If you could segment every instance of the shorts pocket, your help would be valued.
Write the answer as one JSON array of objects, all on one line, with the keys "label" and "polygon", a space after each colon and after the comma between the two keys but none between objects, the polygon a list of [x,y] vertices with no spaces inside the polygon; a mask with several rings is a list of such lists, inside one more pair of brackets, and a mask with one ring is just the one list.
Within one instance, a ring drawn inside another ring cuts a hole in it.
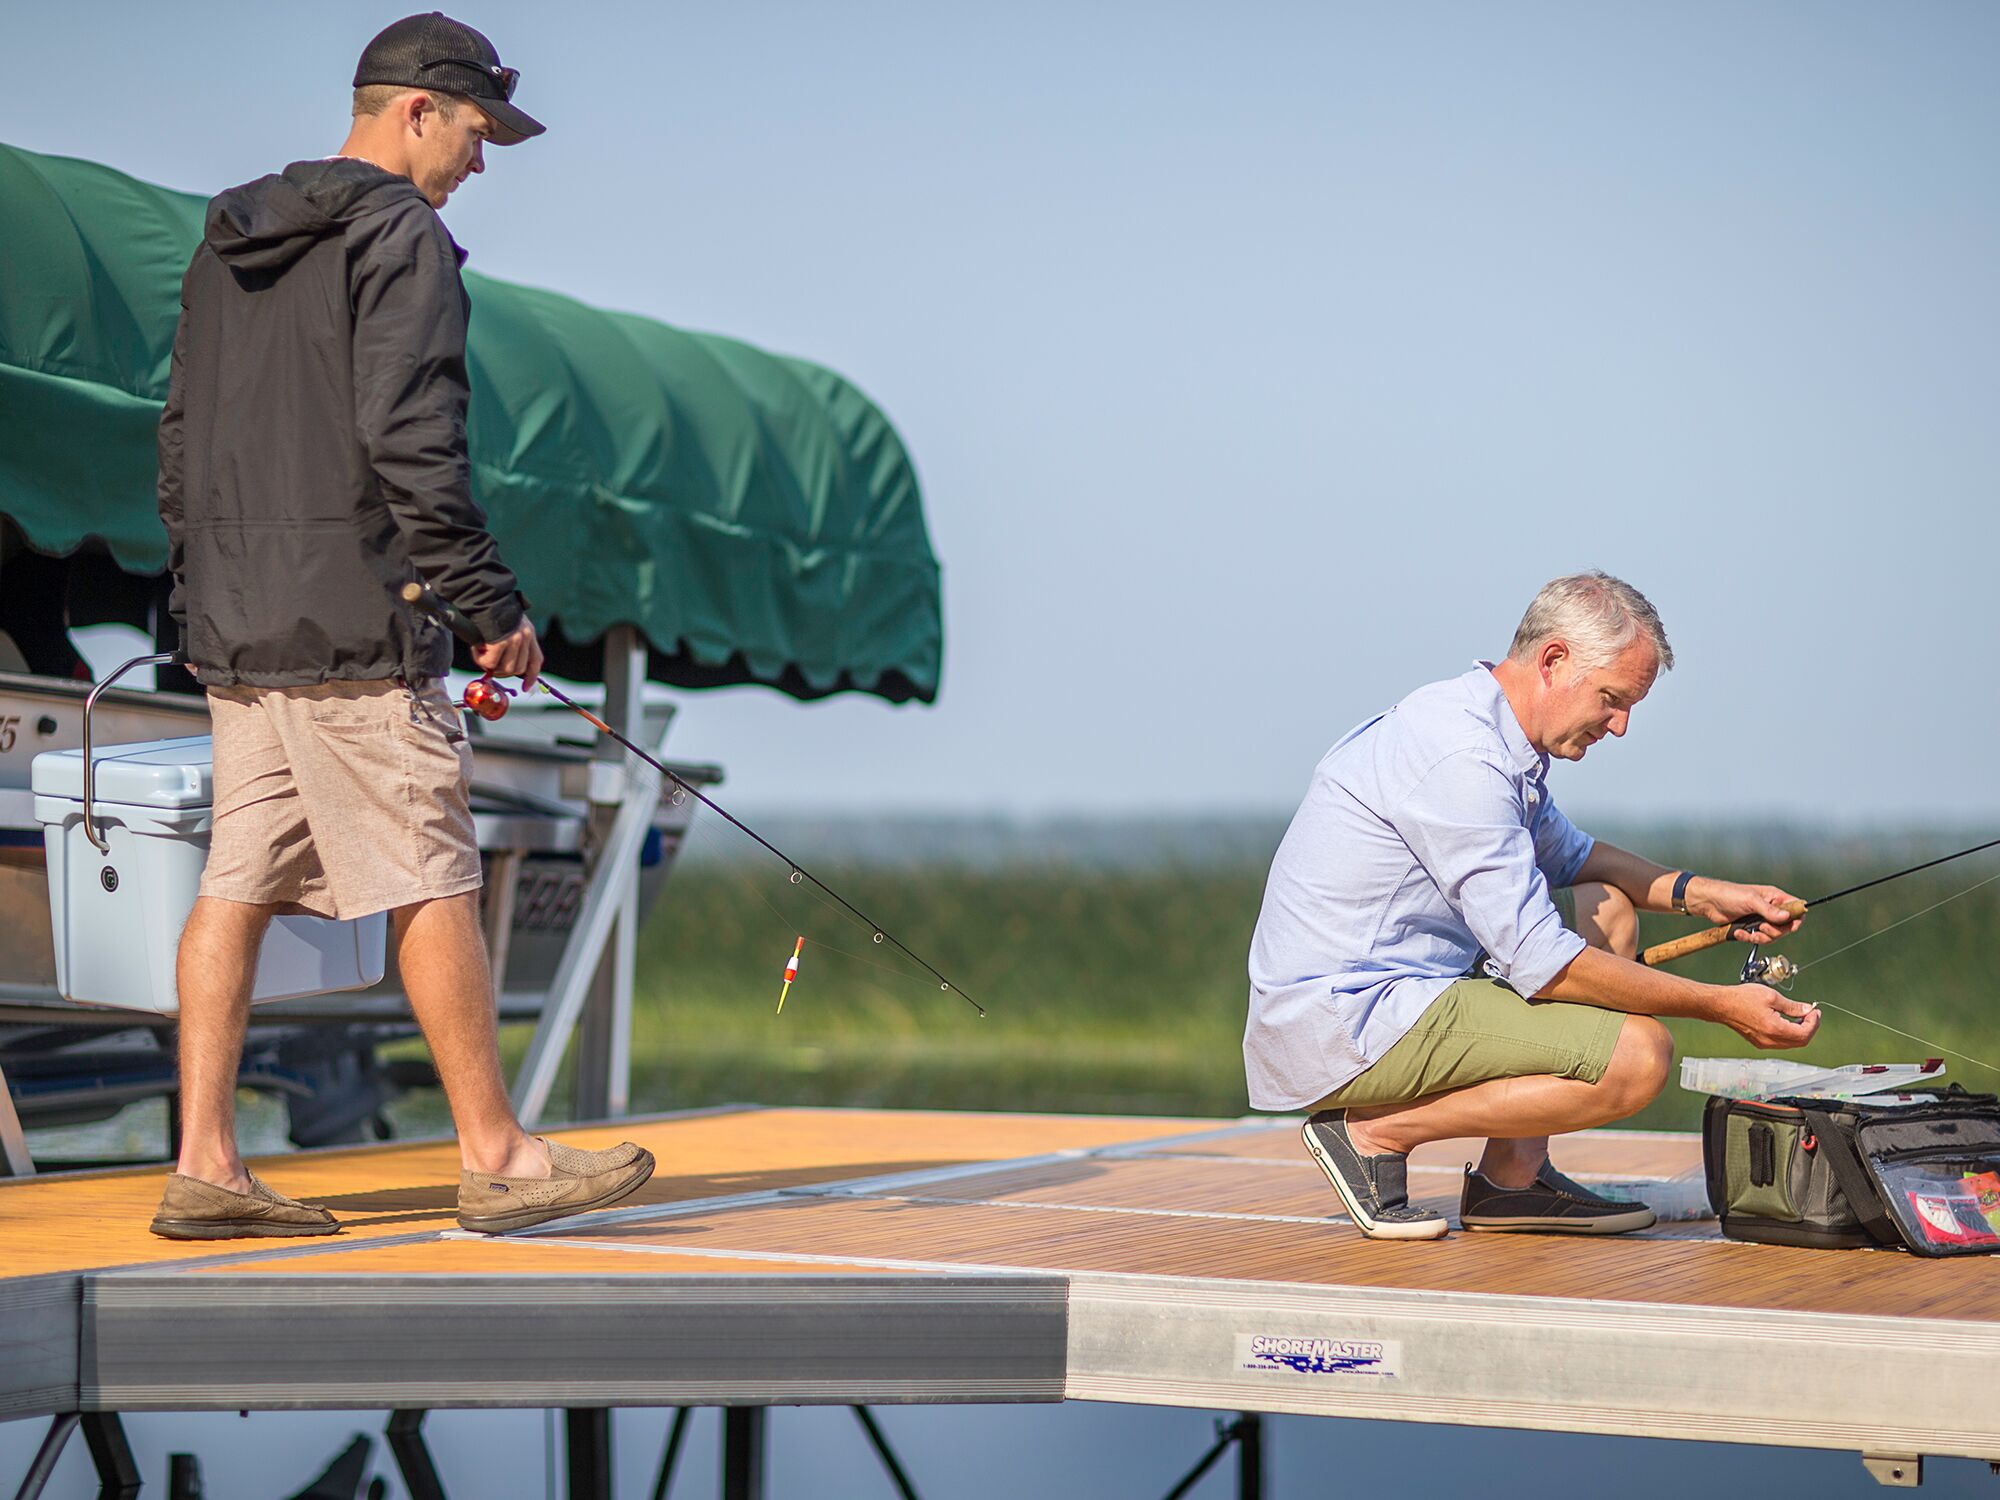
[{"label": "shorts pocket", "polygon": [[323,714],[314,713],[309,716],[313,729],[345,736],[380,735],[388,733],[394,722],[392,717],[384,715],[359,716],[349,711]]},{"label": "shorts pocket", "polygon": [[407,692],[399,686],[390,685],[385,689],[317,693],[300,698],[305,716],[315,728],[349,734],[385,731],[399,716],[408,717],[409,705]]}]

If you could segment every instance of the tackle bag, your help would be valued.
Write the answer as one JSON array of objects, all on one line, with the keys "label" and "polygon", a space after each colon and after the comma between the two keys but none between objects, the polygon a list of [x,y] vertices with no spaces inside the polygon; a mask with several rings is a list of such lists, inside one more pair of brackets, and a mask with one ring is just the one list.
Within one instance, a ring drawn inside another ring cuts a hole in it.
[{"label": "tackle bag", "polygon": [[1954,1083],[1933,1102],[1895,1105],[1800,1097],[1758,1101],[1711,1096],[1703,1113],[1703,1151],[1709,1195],[1725,1236],[1740,1240],[1817,1248],[1900,1247],[1927,1256],[2000,1252],[2000,1097],[1969,1093]]}]

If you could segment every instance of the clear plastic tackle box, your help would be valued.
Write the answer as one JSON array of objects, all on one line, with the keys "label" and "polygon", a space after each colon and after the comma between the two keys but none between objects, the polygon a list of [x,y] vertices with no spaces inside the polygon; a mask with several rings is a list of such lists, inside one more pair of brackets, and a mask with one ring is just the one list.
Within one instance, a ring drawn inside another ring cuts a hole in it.
[{"label": "clear plastic tackle box", "polygon": [[[58,990],[73,1002],[170,1014],[179,1011],[175,972],[179,938],[194,902],[207,857],[212,817],[211,739],[202,737],[97,747],[90,755],[95,767],[88,808],[104,852],[92,841],[86,819],[85,757],[79,748],[36,755],[31,772],[35,815],[44,828]],[[253,1004],[366,987],[379,982],[385,969],[387,913],[349,921],[290,915],[273,919],[263,942],[251,996]]]}]

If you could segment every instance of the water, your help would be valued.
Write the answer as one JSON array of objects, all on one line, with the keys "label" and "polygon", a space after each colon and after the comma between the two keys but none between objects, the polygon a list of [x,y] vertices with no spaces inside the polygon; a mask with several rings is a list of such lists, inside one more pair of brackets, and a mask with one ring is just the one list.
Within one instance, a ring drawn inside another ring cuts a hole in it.
[{"label": "water", "polygon": [[[1679,1500],[1703,1492],[1814,1496],[1816,1500],[1879,1500],[1881,1490],[1851,1453],[1282,1416],[1264,1420],[1267,1500],[1316,1500],[1326,1496],[1456,1494],[1488,1500],[1544,1500],[1551,1490],[1618,1494],[1621,1500]],[[919,1494],[929,1500],[1009,1500],[1013,1497],[1089,1496],[1093,1500],[1160,1500],[1213,1442],[1219,1413],[1076,1403],[1058,1406],[872,1408]],[[137,1415],[125,1424],[149,1496],[164,1494],[169,1452],[192,1452],[201,1463],[205,1500],[284,1500],[306,1486],[358,1431],[376,1439],[372,1462],[390,1498],[406,1494],[382,1436],[381,1412]],[[564,1495],[562,1421],[542,1411],[462,1411],[433,1413],[424,1431],[447,1494],[456,1498]],[[894,1489],[849,1409],[787,1406],[770,1412],[766,1487],[770,1500],[831,1496],[893,1500]],[[651,1494],[670,1417],[665,1411],[620,1411],[613,1418],[615,1494],[634,1500]],[[679,1499],[720,1494],[720,1414],[695,1413],[670,1495]],[[1993,1497],[1996,1483],[1984,1462],[1933,1459],[1924,1470],[1926,1495]],[[18,1483],[47,1425],[39,1419],[0,1424],[0,1495]],[[81,1435],[74,1437],[46,1493],[49,1500],[87,1500],[98,1491]],[[1191,1500],[1224,1500],[1237,1494],[1233,1453],[1190,1491]]]}]

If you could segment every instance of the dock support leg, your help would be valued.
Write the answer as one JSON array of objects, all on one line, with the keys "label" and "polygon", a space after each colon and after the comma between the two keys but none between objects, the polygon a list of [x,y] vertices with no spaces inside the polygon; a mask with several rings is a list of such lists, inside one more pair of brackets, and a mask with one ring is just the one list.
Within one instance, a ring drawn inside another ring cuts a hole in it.
[{"label": "dock support leg", "polygon": [[387,1441],[396,1462],[410,1500],[445,1500],[445,1493],[421,1430],[426,1412],[420,1409],[398,1409],[392,1413],[386,1432]]},{"label": "dock support leg", "polygon": [[1264,1500],[1263,1434],[1261,1417],[1254,1413],[1241,1413],[1236,1424],[1239,1462],[1238,1479],[1238,1500]]},{"label": "dock support leg", "polygon": [[81,1425],[100,1483],[99,1500],[131,1500],[139,1494],[142,1481],[119,1417],[114,1411],[84,1414]]},{"label": "dock support leg", "polygon": [[568,1475],[567,1500],[613,1500],[611,1429],[612,1412],[608,1407],[568,1409],[565,1414]]},{"label": "dock support leg", "polygon": [[16,1500],[39,1500],[51,1475],[79,1421],[77,1413],[64,1413],[54,1417],[16,1495]]},{"label": "dock support leg", "polygon": [[917,1493],[872,1414],[866,1406],[857,1405],[852,1408],[902,1500],[919,1500]]},{"label": "dock support leg", "polygon": [[167,1500],[203,1500],[203,1485],[200,1465],[196,1455],[185,1453],[169,1454],[169,1470]]},{"label": "dock support leg", "polygon": [[722,1500],[765,1500],[764,1472],[766,1423],[767,1409],[760,1406],[723,1407],[723,1439]]},{"label": "dock support leg", "polygon": [[651,1500],[667,1500],[690,1416],[690,1409],[685,1406],[675,1409],[655,1484],[651,1496]]},{"label": "dock support leg", "polygon": [[1261,1418],[1254,1414],[1241,1413],[1234,1422],[1217,1422],[1216,1441],[1166,1496],[1164,1500],[1181,1500],[1223,1456],[1233,1443],[1239,1447],[1238,1491],[1239,1500],[1263,1500],[1263,1463]]}]

